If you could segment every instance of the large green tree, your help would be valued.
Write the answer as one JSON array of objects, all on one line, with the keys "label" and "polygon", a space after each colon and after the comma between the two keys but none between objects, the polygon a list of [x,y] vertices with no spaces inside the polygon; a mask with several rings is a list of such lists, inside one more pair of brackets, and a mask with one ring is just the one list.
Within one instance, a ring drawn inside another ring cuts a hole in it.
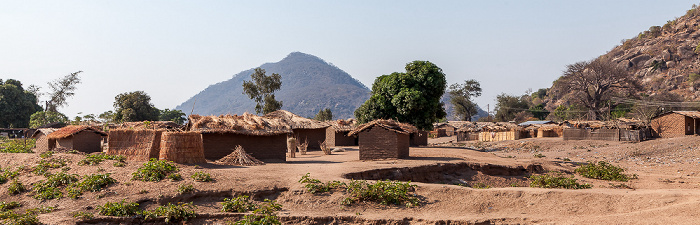
[{"label": "large green tree", "polygon": [[114,105],[116,113],[115,120],[121,122],[148,121],[158,121],[160,112],[150,101],[151,99],[149,95],[142,91],[134,91],[136,92],[123,93],[116,96],[115,99]]},{"label": "large green tree", "polygon": [[325,108],[327,109],[320,110],[316,116],[314,118],[315,120],[322,121],[327,121],[332,120],[333,116],[332,112],[330,108]]},{"label": "large green tree", "polygon": [[180,110],[172,110],[165,108],[167,109],[160,110],[160,114],[159,119],[161,121],[172,121],[181,125],[183,124],[186,119],[186,114],[184,113]]},{"label": "large green tree", "polygon": [[503,93],[497,96],[496,110],[495,121],[501,121],[505,122],[509,121],[514,120],[517,114],[524,111],[528,110],[528,102],[521,96],[508,95],[508,94]]},{"label": "large green tree", "polygon": [[449,91],[450,101],[453,105],[454,109],[454,113],[458,116],[460,120],[465,121],[471,121],[471,118],[478,113],[478,108],[477,104],[472,101],[472,97],[480,97],[482,90],[478,81],[471,79],[472,80],[467,80],[462,84],[457,83],[450,86]]},{"label": "large green tree", "polygon": [[252,81],[244,81],[243,87],[245,95],[246,94],[257,103],[255,109],[259,115],[260,113],[265,114],[281,109],[282,105],[282,101],[275,100],[274,91],[281,89],[281,76],[277,73],[267,76],[265,70],[257,67],[251,75]]},{"label": "large green tree", "polygon": [[355,115],[360,123],[365,123],[375,119],[393,119],[412,124],[418,128],[426,130],[433,128],[433,123],[446,116],[443,104],[440,100],[445,91],[447,83],[445,76],[441,69],[434,64],[428,61],[414,61],[407,64],[405,73],[396,72],[389,75],[383,75],[377,78],[372,87],[371,97],[355,111]]},{"label": "large green tree", "polygon": [[36,128],[43,125],[50,123],[59,122],[61,122],[65,123],[69,121],[67,117],[63,114],[58,112],[44,111],[40,111],[31,115],[29,127],[32,128]]},{"label": "large green tree", "polygon": [[29,127],[30,116],[36,112],[41,110],[41,108],[37,103],[37,97],[29,91],[23,89],[21,81],[10,79],[4,82],[0,78],[0,127],[20,128]]}]

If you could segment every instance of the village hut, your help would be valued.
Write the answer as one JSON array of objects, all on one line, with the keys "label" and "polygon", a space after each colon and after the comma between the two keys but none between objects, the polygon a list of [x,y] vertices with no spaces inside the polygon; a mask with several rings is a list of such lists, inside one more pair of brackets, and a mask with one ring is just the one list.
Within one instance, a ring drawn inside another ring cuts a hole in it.
[{"label": "village hut", "polygon": [[669,137],[675,137],[700,134],[700,111],[670,111],[657,116],[651,120],[651,128],[653,131],[654,136],[666,138]]},{"label": "village hut", "polygon": [[330,124],[315,120],[302,117],[285,110],[278,110],[267,114],[263,117],[273,119],[279,119],[289,126],[290,126],[293,132],[292,136],[296,138],[298,143],[308,142],[308,150],[321,150],[320,143],[324,142],[326,138],[326,128],[330,127]]},{"label": "village hut", "polygon": [[477,126],[477,123],[464,123],[460,128],[456,130],[456,138],[458,142],[463,141],[474,141],[479,140],[479,134],[481,130],[481,127]]},{"label": "village hut", "polygon": [[326,142],[329,147],[338,146],[358,146],[358,138],[355,136],[348,136],[349,132],[356,128],[357,122],[355,119],[350,119],[344,120],[340,119],[335,121],[329,121],[330,126],[326,130]]},{"label": "village hut", "polygon": [[531,124],[524,128],[524,132],[522,133],[521,138],[525,138],[527,137],[532,138],[555,137],[561,137],[563,134],[563,128],[556,124]]},{"label": "village hut", "polygon": [[286,144],[287,136],[291,135],[292,131],[291,127],[281,120],[276,118],[270,118],[253,115],[245,112],[242,116],[234,115],[210,116],[190,115],[186,130],[202,134],[202,139],[205,158],[212,161],[220,159],[232,153],[237,146],[243,147],[248,154],[260,160],[267,162],[282,162],[286,161],[286,154],[287,148]]},{"label": "village hut", "polygon": [[47,135],[49,150],[56,148],[64,148],[88,153],[95,152],[102,152],[101,143],[102,137],[107,135],[106,133],[96,128],[86,126],[70,125],[55,131]]},{"label": "village hut", "polygon": [[484,124],[481,128],[481,132],[479,132],[479,141],[487,142],[488,141],[496,141],[513,140],[517,140],[521,138],[521,134],[522,128],[513,123],[503,122],[498,122],[496,123],[492,123]]},{"label": "village hut", "polygon": [[171,161],[177,163],[189,164],[200,163],[206,163],[203,147],[202,134],[195,132],[163,132],[161,138],[159,159]]},{"label": "village hut", "polygon": [[184,125],[181,125],[172,121],[142,121],[138,122],[124,122],[118,125],[116,129],[132,129],[141,130],[148,129],[157,130],[161,130],[180,131],[184,129]]},{"label": "village hut", "polygon": [[417,132],[417,129],[411,125],[402,123],[392,120],[374,120],[374,121],[361,125],[349,133],[349,135],[355,135],[359,137],[359,156],[360,160],[369,160],[395,158],[408,158],[409,156],[410,134]]},{"label": "village hut", "polygon": [[456,127],[449,123],[436,123],[438,124],[434,124],[434,128],[433,130],[436,135],[436,137],[451,136],[452,136],[456,133],[454,132],[458,129]]},{"label": "village hut", "polygon": [[45,152],[50,150],[54,148],[55,146],[55,142],[49,142],[48,135],[57,130],[59,129],[55,128],[39,128],[41,129],[37,129],[31,137],[35,139],[35,146],[34,151],[37,152]]},{"label": "village hut", "polygon": [[410,140],[410,146],[424,146],[428,145],[428,138],[429,134],[428,132],[423,130],[417,129],[415,132],[411,133],[409,138]]}]

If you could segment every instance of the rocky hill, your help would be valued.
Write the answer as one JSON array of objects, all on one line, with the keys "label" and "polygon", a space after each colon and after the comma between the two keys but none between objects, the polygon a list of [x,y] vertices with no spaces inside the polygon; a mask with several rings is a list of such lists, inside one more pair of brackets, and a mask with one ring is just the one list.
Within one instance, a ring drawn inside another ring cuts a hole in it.
[{"label": "rocky hill", "polygon": [[[336,120],[353,117],[353,111],[368,99],[370,90],[364,85],[342,70],[313,55],[297,52],[293,52],[279,62],[273,63],[265,63],[259,67],[266,70],[266,74],[279,73],[282,78],[282,88],[275,93],[275,97],[283,102],[283,109],[305,117],[313,117],[321,109],[330,108]],[[244,81],[250,80],[253,68],[236,74],[231,79],[212,85],[175,108],[189,114],[195,101],[194,113],[204,115],[239,114],[246,112],[254,113],[255,102],[247,97],[243,92],[242,85]]]}]

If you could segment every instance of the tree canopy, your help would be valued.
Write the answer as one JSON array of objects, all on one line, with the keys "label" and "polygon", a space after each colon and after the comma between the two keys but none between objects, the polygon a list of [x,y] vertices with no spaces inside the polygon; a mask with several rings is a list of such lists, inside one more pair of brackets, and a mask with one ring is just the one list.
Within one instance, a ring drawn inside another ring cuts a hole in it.
[{"label": "tree canopy", "polygon": [[58,112],[44,111],[40,111],[31,115],[30,120],[29,128],[36,128],[49,123],[60,122],[66,123],[69,121],[66,115],[63,114]]},{"label": "tree canopy", "polygon": [[320,121],[328,121],[333,119],[333,115],[330,108],[325,108],[327,109],[320,110],[317,115],[316,115],[314,119]]},{"label": "tree canopy", "polygon": [[172,121],[178,124],[183,125],[186,120],[186,114],[184,113],[180,110],[172,110],[165,108],[167,109],[160,110],[160,114],[159,119],[161,121]]},{"label": "tree canopy", "polygon": [[428,61],[414,61],[407,64],[405,73],[395,72],[389,75],[383,75],[377,78],[373,84],[370,98],[355,111],[355,115],[360,123],[365,123],[375,119],[393,119],[412,124],[420,129],[427,130],[433,129],[433,123],[446,116],[443,104],[440,100],[445,91],[447,82],[444,74],[441,69],[434,64]]},{"label": "tree canopy", "polygon": [[478,113],[478,108],[477,104],[472,101],[472,97],[477,97],[481,95],[482,90],[478,81],[471,79],[472,80],[467,80],[462,84],[457,83],[450,86],[449,90],[450,100],[454,107],[454,113],[458,116],[460,120],[465,121],[471,121],[471,118]]},{"label": "tree canopy", "polygon": [[30,116],[36,112],[41,110],[41,106],[37,105],[37,97],[29,91],[23,89],[21,81],[10,79],[3,82],[0,78],[0,127],[19,128],[24,128],[29,126]]},{"label": "tree canopy", "polygon": [[116,96],[115,99],[114,106],[116,111],[115,116],[115,120],[118,122],[151,121],[158,121],[160,112],[150,101],[151,99],[149,95],[142,91],[134,91],[136,92],[123,93]]},{"label": "tree canopy", "polygon": [[80,78],[78,75],[83,71],[77,71],[55,81],[48,83],[52,91],[48,93],[49,99],[46,103],[45,111],[58,112],[56,109],[67,105],[67,98],[73,96],[76,88],[76,85],[80,83]]},{"label": "tree canopy", "polygon": [[511,121],[515,119],[518,113],[526,111],[528,108],[528,101],[521,96],[510,95],[503,93],[497,96],[495,120],[504,122]]},{"label": "tree canopy", "polygon": [[257,114],[266,114],[281,109],[283,102],[275,100],[274,91],[281,89],[281,76],[277,73],[267,76],[265,70],[257,67],[251,75],[252,81],[244,81],[243,88],[245,94],[256,102],[256,106],[255,109]]}]

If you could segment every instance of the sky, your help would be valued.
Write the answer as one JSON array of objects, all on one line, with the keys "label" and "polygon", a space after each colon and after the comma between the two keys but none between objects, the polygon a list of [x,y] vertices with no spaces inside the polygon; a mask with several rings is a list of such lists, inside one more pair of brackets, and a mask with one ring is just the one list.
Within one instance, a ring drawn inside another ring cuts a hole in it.
[{"label": "sky", "polygon": [[595,58],[651,26],[663,24],[683,15],[697,1],[683,0],[597,0],[563,1],[559,0],[423,1],[321,1],[193,1],[160,0],[144,1],[129,0],[111,1],[89,0],[36,1],[32,0],[12,1],[0,0],[0,79],[18,79],[26,87],[32,84],[41,87],[43,92],[49,92],[47,83],[77,71],[83,71],[74,96],[68,100],[68,106],[58,110],[71,118],[80,114],[98,114],[113,109],[114,96],[124,92],[144,91],[151,96],[153,104],[160,109],[173,108],[212,84],[227,80],[237,73],[270,62],[277,62],[290,53],[297,51],[317,56],[345,71],[370,88],[376,76],[404,71],[405,64],[415,60],[428,60],[443,69],[449,84],[475,79],[481,83],[483,95],[475,99],[480,107],[493,110],[497,94],[523,95],[527,91],[551,86],[568,64]]}]

